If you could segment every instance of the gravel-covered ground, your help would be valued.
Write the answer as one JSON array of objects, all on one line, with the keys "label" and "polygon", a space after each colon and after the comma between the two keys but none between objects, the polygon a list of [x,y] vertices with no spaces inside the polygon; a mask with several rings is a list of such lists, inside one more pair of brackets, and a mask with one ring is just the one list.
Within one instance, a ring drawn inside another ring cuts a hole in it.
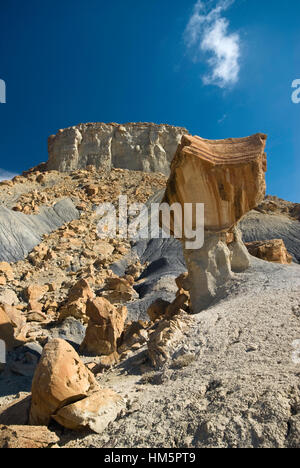
[{"label": "gravel-covered ground", "polygon": [[245,273],[239,275],[227,288],[227,296],[206,311],[194,317],[191,325],[169,365],[160,371],[153,371],[143,351],[99,379],[100,383],[114,388],[128,399],[128,411],[108,428],[102,436],[84,434],[79,437],[72,434],[62,434],[61,444],[66,447],[268,447],[299,447],[300,435],[300,364],[295,358],[293,343],[300,338],[300,269],[299,265],[286,266],[276,265],[253,259],[251,268]]}]

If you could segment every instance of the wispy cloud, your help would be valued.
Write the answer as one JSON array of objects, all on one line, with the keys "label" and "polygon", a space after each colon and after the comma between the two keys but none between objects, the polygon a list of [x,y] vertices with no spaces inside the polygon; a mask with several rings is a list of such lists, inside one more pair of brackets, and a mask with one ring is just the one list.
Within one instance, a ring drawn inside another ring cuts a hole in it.
[{"label": "wispy cloud", "polygon": [[0,181],[7,180],[11,179],[17,175],[17,174],[0,168]]},{"label": "wispy cloud", "polygon": [[202,77],[205,85],[216,85],[222,88],[234,85],[238,82],[240,67],[239,63],[240,55],[240,37],[238,33],[228,33],[229,22],[222,14],[233,4],[235,0],[221,0],[217,1],[209,0],[198,0],[194,7],[193,13],[189,21],[185,31],[185,40],[187,45],[193,52],[195,61],[199,61],[208,54],[207,62],[210,69],[208,73]]}]

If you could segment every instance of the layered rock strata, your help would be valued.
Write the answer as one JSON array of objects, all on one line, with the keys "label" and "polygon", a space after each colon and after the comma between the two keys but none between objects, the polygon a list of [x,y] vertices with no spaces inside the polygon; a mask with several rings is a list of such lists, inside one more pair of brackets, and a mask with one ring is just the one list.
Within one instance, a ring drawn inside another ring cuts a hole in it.
[{"label": "layered rock strata", "polygon": [[[177,203],[181,206],[185,222],[189,216],[187,211],[186,204],[204,204],[204,224],[205,234],[203,247],[194,249],[186,248],[186,235],[184,223],[182,223],[182,237],[184,248],[184,255],[189,274],[191,301],[194,312],[198,312],[208,307],[221,292],[224,285],[232,276],[232,272],[244,271],[249,265],[249,257],[241,239],[241,235],[236,227],[239,220],[249,211],[256,207],[264,199],[266,186],[265,182],[266,162],[265,146],[267,137],[261,133],[245,138],[212,141],[186,135],[182,139],[171,165],[171,172],[163,201],[171,205]],[[196,218],[194,214],[189,221],[193,230],[199,229]],[[176,223],[174,216],[171,222],[171,230],[173,235],[177,235],[175,227]]]},{"label": "layered rock strata", "polygon": [[98,169],[126,168],[127,169],[148,172],[160,172],[169,175],[169,167],[182,135],[189,133],[186,129],[167,125],[158,125],[150,123],[129,123],[122,125],[112,123],[108,124],[102,123],[87,123],[61,130],[55,135],[50,136],[48,142],[49,159],[47,165],[47,170],[56,170],[64,172],[85,168],[90,165],[94,165]]}]

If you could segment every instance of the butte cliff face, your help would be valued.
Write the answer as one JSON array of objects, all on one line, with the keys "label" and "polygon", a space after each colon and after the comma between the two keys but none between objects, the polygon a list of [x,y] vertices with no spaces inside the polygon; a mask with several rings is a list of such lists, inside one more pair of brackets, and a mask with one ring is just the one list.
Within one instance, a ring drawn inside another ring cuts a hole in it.
[{"label": "butte cliff face", "polygon": [[189,133],[185,128],[147,123],[130,123],[122,125],[113,123],[109,124],[99,123],[87,123],[61,130],[55,135],[50,136],[48,142],[49,159],[47,165],[47,170],[56,170],[64,172],[85,168],[90,165],[94,165],[98,169],[123,168],[147,172],[160,172],[168,175],[170,164],[183,135]]}]

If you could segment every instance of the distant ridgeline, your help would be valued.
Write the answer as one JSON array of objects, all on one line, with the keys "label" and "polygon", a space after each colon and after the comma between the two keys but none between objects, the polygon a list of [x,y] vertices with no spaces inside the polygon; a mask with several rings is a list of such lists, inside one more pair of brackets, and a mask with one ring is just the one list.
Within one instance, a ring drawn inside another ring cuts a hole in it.
[{"label": "distant ridgeline", "polygon": [[47,170],[56,170],[64,172],[85,168],[89,165],[93,165],[100,169],[120,168],[148,172],[159,172],[168,175],[170,171],[170,164],[183,135],[190,133],[185,128],[149,123],[128,123],[123,125],[114,123],[107,124],[101,123],[87,123],[61,130],[55,135],[50,136],[48,142],[49,159],[47,165]]}]

